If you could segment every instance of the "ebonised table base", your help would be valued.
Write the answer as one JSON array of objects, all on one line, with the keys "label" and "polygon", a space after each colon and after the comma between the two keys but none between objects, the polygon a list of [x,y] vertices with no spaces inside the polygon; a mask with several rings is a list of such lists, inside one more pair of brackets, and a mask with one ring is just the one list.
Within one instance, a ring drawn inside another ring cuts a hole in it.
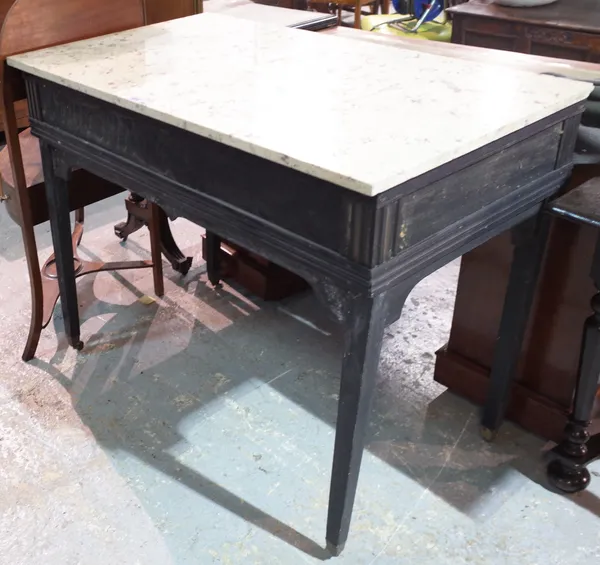
[{"label": "ebonised table base", "polygon": [[514,245],[525,261],[535,261],[542,233],[537,216],[545,200],[556,193],[570,173],[574,140],[583,104],[572,107],[376,196],[367,196],[180,129],[42,79],[26,76],[33,133],[40,139],[66,334],[70,345],[80,344],[80,324],[72,257],[66,186],[73,167],[82,167],[154,202],[172,216],[183,216],[207,229],[207,268],[210,282],[217,285],[220,279],[218,254],[221,239],[238,244],[304,278],[333,318],[343,327],[344,347],[326,533],[327,549],[338,556],[347,540],[385,327],[399,318],[407,295],[420,280],[459,256],[504,231],[520,226]]}]

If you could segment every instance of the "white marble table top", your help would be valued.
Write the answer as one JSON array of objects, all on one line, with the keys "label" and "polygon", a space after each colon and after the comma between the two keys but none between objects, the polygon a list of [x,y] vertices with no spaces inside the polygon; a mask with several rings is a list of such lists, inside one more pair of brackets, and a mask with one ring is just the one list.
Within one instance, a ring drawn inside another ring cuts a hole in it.
[{"label": "white marble table top", "polygon": [[27,72],[281,164],[367,195],[376,195],[586,98],[591,90],[589,84],[351,40],[215,14],[203,14],[107,36],[10,57],[9,64]]}]

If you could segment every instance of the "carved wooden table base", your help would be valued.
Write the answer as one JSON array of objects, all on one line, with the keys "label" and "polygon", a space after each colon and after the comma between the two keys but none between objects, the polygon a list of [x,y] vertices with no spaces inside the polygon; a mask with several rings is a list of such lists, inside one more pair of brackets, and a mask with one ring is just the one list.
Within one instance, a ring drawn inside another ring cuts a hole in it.
[{"label": "carved wooden table base", "polygon": [[[127,220],[114,226],[115,234],[124,241],[132,234],[148,224],[150,217],[147,200],[143,197],[134,193],[130,193],[130,195],[125,201],[126,208],[128,213]],[[171,232],[167,215],[161,209],[160,216],[160,243],[161,251],[166,258],[171,264],[174,270],[184,275],[188,273],[192,263],[192,257],[186,257],[179,248]]]}]

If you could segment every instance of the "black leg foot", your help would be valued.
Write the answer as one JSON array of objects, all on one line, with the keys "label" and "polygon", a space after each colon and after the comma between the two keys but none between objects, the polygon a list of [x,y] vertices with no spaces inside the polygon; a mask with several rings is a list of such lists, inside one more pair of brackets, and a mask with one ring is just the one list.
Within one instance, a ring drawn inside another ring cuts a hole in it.
[{"label": "black leg foot", "polygon": [[345,547],[345,543],[337,546],[329,542],[327,542],[326,546],[327,550],[331,555],[336,557],[340,555],[344,548]]}]

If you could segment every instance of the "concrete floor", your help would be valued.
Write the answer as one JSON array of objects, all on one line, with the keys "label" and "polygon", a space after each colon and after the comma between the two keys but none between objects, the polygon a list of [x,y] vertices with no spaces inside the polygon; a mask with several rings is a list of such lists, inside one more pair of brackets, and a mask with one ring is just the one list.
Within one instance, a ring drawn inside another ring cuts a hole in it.
[{"label": "concrete floor", "polygon": [[[179,219],[174,225],[178,241],[195,259],[195,269],[183,280],[167,266],[166,297],[149,304],[142,298],[152,293],[150,271],[93,275],[79,282],[85,349],[79,353],[65,347],[60,317],[44,332],[37,359],[26,365],[19,360],[28,328],[29,290],[19,231],[0,210],[0,563],[16,565],[312,564],[323,560],[325,521],[338,382],[340,340],[335,327],[325,320],[310,293],[278,304],[265,304],[227,286],[218,292],[208,288],[199,256],[200,229]],[[337,564],[455,564],[588,564],[600,558],[600,478],[582,495],[566,498],[543,489],[543,442],[507,424],[494,446],[479,439],[477,409],[432,382],[434,351],[444,343],[449,329],[458,265],[454,263],[423,282],[410,296],[403,319],[387,330],[373,421],[363,465],[350,539]],[[112,225],[123,217],[122,196],[90,209],[82,253],[110,259],[148,257],[147,234],[137,234],[123,247],[112,234]],[[51,245],[47,226],[41,226],[38,239],[45,258]]]}]

